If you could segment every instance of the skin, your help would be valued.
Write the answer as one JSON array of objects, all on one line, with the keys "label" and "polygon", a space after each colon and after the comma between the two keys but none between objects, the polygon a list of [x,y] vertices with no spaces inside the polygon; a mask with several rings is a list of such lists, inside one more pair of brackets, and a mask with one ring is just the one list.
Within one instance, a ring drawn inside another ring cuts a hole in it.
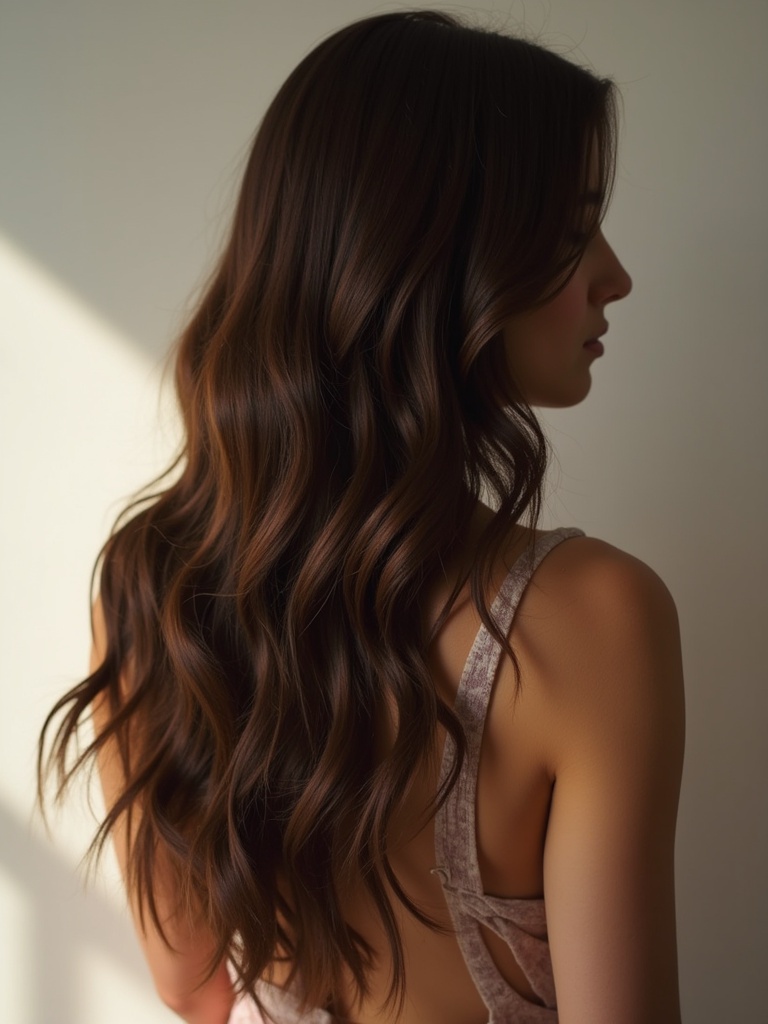
[{"label": "skin", "polygon": [[605,306],[628,296],[632,286],[631,279],[602,233],[598,231],[588,243],[574,275],[562,291],[551,301],[538,309],[512,318],[504,325],[503,338],[513,376],[528,405],[544,407],[568,407],[579,403],[588,395],[591,385],[590,369],[598,354],[583,346],[588,340],[598,338],[607,331]]}]

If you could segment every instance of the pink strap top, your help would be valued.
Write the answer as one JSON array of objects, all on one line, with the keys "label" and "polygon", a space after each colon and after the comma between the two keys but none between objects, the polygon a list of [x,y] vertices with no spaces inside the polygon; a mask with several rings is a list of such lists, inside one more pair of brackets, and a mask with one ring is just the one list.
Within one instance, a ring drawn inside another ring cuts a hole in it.
[{"label": "pink strap top", "polygon": [[[499,898],[483,892],[477,855],[475,818],[477,775],[484,724],[502,648],[481,624],[463,671],[453,708],[465,730],[468,750],[457,782],[435,820],[436,875],[440,878],[463,956],[477,989],[490,1012],[489,1024],[552,1024],[557,1021],[555,988],[548,943],[544,899]],[[564,539],[585,535],[581,529],[563,527],[544,534],[523,553],[507,575],[492,605],[492,613],[502,632],[507,635],[524,590],[543,557]],[[489,953],[479,925],[483,924],[507,942],[540,1003],[533,1003],[512,988],[501,975]],[[447,736],[441,771],[441,781],[447,777],[455,754],[455,743]]]},{"label": "pink strap top", "polygon": [[[435,818],[435,873],[440,878],[459,946],[473,980],[489,1012],[489,1024],[557,1024],[554,978],[548,946],[544,900],[501,898],[484,894],[477,856],[475,814],[477,776],[484,723],[502,648],[481,624],[459,682],[454,708],[465,730],[467,751],[457,783]],[[578,528],[562,527],[541,535],[518,559],[506,577],[490,609],[502,632],[507,634],[525,588],[542,559],[561,541],[586,534]],[[301,1015],[294,994],[264,981],[257,983],[258,995],[279,1024],[334,1024],[331,1015],[320,1008]],[[540,1002],[535,1004],[511,988],[495,966],[482,937],[480,924],[490,928],[507,942]],[[263,1020],[251,998],[242,998],[234,1007],[228,1024],[260,1024]],[[453,741],[447,736],[443,757],[440,781],[447,776],[455,753]]]}]

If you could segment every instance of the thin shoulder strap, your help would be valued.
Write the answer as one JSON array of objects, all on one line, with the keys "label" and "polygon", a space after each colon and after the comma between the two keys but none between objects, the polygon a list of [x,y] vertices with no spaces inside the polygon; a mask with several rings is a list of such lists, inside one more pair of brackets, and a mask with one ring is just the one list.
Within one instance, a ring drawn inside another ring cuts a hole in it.
[{"label": "thin shoulder strap", "polygon": [[[466,739],[466,754],[457,783],[435,817],[435,847],[437,870],[441,875],[449,874],[453,886],[468,892],[483,893],[477,856],[475,815],[476,787],[480,750],[486,714],[502,648],[481,623],[463,670],[453,709],[464,727]],[[518,559],[507,574],[491,607],[492,617],[498,624],[503,635],[507,635],[524,590],[541,561],[557,545],[568,538],[585,535],[581,529],[563,526],[540,536]],[[441,788],[449,774],[455,755],[455,744],[448,734],[445,743],[440,776]]]}]

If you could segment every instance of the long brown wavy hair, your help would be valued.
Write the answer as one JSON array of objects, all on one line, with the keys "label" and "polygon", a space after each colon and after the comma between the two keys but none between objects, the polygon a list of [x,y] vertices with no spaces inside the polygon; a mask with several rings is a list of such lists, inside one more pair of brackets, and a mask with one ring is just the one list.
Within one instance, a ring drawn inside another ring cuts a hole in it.
[{"label": "long brown wavy hair", "polygon": [[[182,897],[201,906],[219,945],[210,972],[228,955],[248,991],[278,956],[287,957],[308,1005],[330,1005],[347,970],[363,998],[375,951],[343,918],[345,886],[364,883],[383,924],[393,958],[390,1000],[401,1003],[404,991],[403,951],[387,886],[422,922],[437,926],[402,890],[387,858],[388,821],[444,726],[457,743],[458,759],[432,814],[455,781],[464,748],[461,724],[437,694],[424,657],[466,580],[481,619],[519,667],[485,600],[492,564],[515,521],[538,522],[548,451],[546,439],[505,361],[501,332],[506,319],[552,299],[574,271],[588,235],[598,229],[613,181],[616,126],[614,85],[545,48],[430,10],[370,16],[330,35],[305,57],[276,94],[255,136],[228,241],[198,307],[172,352],[185,440],[173,464],[121,512],[96,562],[107,637],[104,664],[57,701],[41,732],[38,765],[41,803],[45,778],[55,769],[60,799],[73,775],[108,741],[117,743],[126,777],[125,790],[99,827],[89,852],[98,855],[120,816],[142,808],[129,863],[129,885],[147,904],[157,927],[155,872],[159,850],[173,867]],[[461,578],[428,636],[419,613],[420,597],[465,536],[483,487],[497,509],[471,569]],[[96,698],[107,699],[112,723],[92,743],[68,754]],[[374,759],[374,726],[386,708],[394,709],[398,737],[384,760]],[[601,205],[582,203],[596,165]]]}]

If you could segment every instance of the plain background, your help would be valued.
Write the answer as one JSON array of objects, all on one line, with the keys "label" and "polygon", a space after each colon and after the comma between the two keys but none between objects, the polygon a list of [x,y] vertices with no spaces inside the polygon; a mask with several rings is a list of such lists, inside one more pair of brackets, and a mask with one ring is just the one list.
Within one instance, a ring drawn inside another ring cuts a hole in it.
[{"label": "plain background", "polygon": [[[158,402],[158,366],[220,244],[250,139],[270,99],[290,70],[320,38],[351,20],[398,6],[354,0],[243,2],[235,0],[67,0],[5,1],[0,9],[0,226],[2,475],[0,701],[0,1019],[9,1024],[153,1024],[176,1019],[157,1002],[123,909],[123,898],[110,866],[87,893],[76,870],[91,827],[82,799],[69,803],[49,841],[32,814],[35,739],[44,714],[58,695],[85,675],[89,645],[88,606],[90,566],[124,497],[159,471],[175,443],[175,422],[168,402]],[[767,210],[765,197],[768,7],[763,0],[642,0],[509,1],[444,9],[476,13],[477,22],[526,33],[617,80],[624,98],[624,125],[617,191],[605,231],[635,281],[632,296],[611,310],[605,356],[594,364],[592,392],[581,406],[543,415],[555,450],[545,526],[576,525],[648,561],[672,590],[680,613],[687,686],[687,745],[677,844],[678,939],[684,1024],[768,1021],[764,960],[768,951],[768,848],[765,635],[766,546]]]}]

